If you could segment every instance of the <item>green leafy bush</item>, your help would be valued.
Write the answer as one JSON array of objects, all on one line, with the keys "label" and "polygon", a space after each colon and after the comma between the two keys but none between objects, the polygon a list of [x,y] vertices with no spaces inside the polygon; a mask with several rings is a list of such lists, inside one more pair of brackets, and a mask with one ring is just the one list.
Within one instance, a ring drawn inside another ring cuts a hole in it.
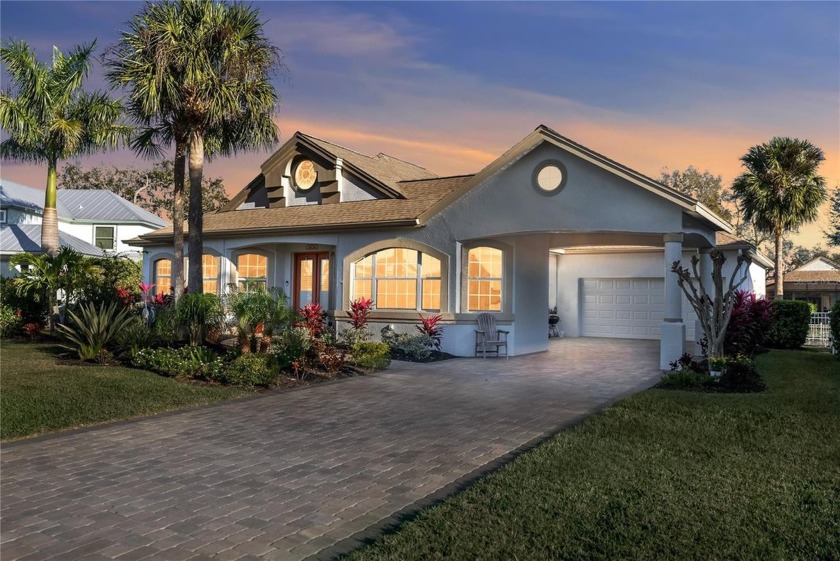
[{"label": "green leafy bush", "polygon": [[790,349],[798,349],[806,342],[811,314],[811,308],[808,302],[793,300],[775,300],[772,305],[773,313],[773,324],[769,336],[769,345],[775,348]]},{"label": "green leafy bush", "polygon": [[97,306],[91,303],[81,304],[76,312],[69,312],[70,324],[57,326],[67,342],[64,347],[76,351],[81,360],[95,360],[104,361],[110,348],[116,344],[117,336],[131,321],[132,317],[128,311],[115,303],[108,305],[101,304]]},{"label": "green leafy bush", "polygon": [[0,337],[8,337],[14,334],[21,325],[22,323],[21,319],[16,310],[4,303],[0,303]]},{"label": "green leafy bush", "polygon": [[717,382],[707,373],[689,369],[671,371],[663,374],[657,387],[669,389],[684,389],[695,390],[710,387]]},{"label": "green leafy bush", "polygon": [[390,348],[386,343],[376,342],[358,342],[352,349],[352,363],[357,367],[369,370],[381,370],[386,368],[391,364]]},{"label": "green leafy bush", "polygon": [[152,348],[159,344],[159,339],[157,334],[153,328],[145,325],[139,316],[132,316],[130,320],[117,335],[117,346],[122,353],[130,356],[142,349]]},{"label": "green leafy bush", "polygon": [[757,371],[751,358],[744,355],[727,359],[726,365],[722,372],[719,382],[720,387],[725,391],[734,392],[756,392],[766,390],[766,385]]},{"label": "green leafy bush", "polygon": [[231,312],[236,318],[240,347],[245,352],[258,352],[258,336],[260,332],[266,336],[272,336],[275,331],[281,330],[289,326],[293,318],[293,314],[288,304],[288,299],[284,291],[278,287],[267,290],[261,286],[256,286],[248,291],[235,291],[229,295],[228,306]]},{"label": "green leafy bush", "polygon": [[1,277],[0,280],[0,303],[7,306],[12,309],[15,313],[20,312],[20,325],[28,323],[45,323],[46,318],[49,308],[48,300],[45,298],[38,298],[33,294],[25,292],[19,292],[14,278]]},{"label": "green leafy bush", "polygon": [[175,348],[163,347],[155,349],[141,349],[131,354],[131,362],[134,366],[155,372],[166,376],[173,377],[225,382],[226,377],[227,361],[212,350],[201,347],[191,347]]},{"label": "green leafy bush", "polygon": [[391,330],[382,332],[382,341],[388,345],[394,359],[418,362],[422,362],[430,358],[433,341],[431,337],[425,334],[419,334],[415,335],[407,333],[397,333]]},{"label": "green leafy bush", "polygon": [[833,343],[833,349],[839,359],[840,357],[840,299],[834,303],[831,311],[830,320],[830,330]]},{"label": "green leafy bush", "polygon": [[294,327],[283,331],[278,335],[273,337],[270,349],[270,352],[280,370],[287,370],[291,369],[293,363],[302,359],[312,347],[312,341],[309,332],[305,328],[299,327]]},{"label": "green leafy bush", "polygon": [[276,378],[276,373],[274,362],[270,356],[266,354],[243,354],[230,363],[224,373],[224,379],[218,381],[244,386],[262,386],[267,387],[273,384]]},{"label": "green leafy bush", "polygon": [[206,293],[189,293],[183,295],[178,301],[175,308],[176,325],[186,331],[190,346],[197,346],[203,343],[209,331],[221,328],[224,323],[223,311],[217,295]]}]

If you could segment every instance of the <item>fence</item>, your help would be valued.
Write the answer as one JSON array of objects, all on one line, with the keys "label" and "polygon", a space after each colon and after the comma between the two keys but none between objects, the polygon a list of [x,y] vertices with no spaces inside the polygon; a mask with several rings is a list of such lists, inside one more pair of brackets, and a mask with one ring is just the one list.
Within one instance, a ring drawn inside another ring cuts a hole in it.
[{"label": "fence", "polygon": [[807,346],[826,347],[830,347],[830,330],[829,326],[830,320],[830,312],[816,312],[811,315],[808,335],[805,343]]}]

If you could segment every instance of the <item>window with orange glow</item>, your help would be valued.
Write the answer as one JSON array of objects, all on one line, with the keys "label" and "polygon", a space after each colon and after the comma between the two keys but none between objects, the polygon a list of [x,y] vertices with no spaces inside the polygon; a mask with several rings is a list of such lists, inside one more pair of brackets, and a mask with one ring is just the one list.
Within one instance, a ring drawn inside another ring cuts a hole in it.
[{"label": "window with orange glow", "polygon": [[354,264],[354,268],[352,298],[366,297],[372,299],[376,309],[413,310],[440,311],[441,273],[441,261],[431,256],[409,248],[388,248],[366,256]]},{"label": "window with orange glow", "polygon": [[154,288],[155,294],[162,294],[167,295],[171,294],[173,284],[172,271],[172,261],[166,258],[155,260],[154,267]]},{"label": "window with orange glow", "polygon": [[221,260],[219,256],[204,254],[202,257],[203,281],[203,293],[218,294],[219,288],[220,266]]},{"label": "window with orange glow", "polygon": [[240,290],[247,290],[252,287],[260,285],[266,288],[267,282],[267,257],[259,254],[240,254],[237,258],[237,265],[238,285]]},{"label": "window with orange glow", "polygon": [[489,247],[479,247],[468,250],[468,311],[493,312],[499,312],[502,308],[503,256],[501,250]]}]

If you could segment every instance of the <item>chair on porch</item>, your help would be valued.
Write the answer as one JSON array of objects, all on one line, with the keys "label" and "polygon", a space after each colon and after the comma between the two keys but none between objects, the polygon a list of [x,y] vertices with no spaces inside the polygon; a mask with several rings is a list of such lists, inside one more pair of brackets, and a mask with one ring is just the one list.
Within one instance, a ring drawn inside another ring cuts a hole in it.
[{"label": "chair on porch", "polygon": [[481,351],[483,358],[487,357],[488,348],[496,356],[500,356],[500,349],[504,348],[505,353],[504,356],[508,359],[508,351],[507,336],[510,331],[501,330],[497,328],[495,318],[492,314],[486,313],[480,313],[477,318],[478,328],[475,332],[476,338],[475,356],[477,357]]}]

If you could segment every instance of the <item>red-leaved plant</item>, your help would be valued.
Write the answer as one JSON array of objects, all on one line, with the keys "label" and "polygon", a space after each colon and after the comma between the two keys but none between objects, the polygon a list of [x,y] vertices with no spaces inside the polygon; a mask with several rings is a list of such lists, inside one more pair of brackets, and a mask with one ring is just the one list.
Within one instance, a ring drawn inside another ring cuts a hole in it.
[{"label": "red-leaved plant", "polygon": [[773,322],[771,303],[763,298],[757,298],[754,293],[746,290],[738,290],[735,294],[735,299],[731,316],[724,339],[724,351],[727,356],[743,355],[752,357],[757,347],[765,342]]},{"label": "red-leaved plant", "polygon": [[350,302],[350,310],[348,314],[352,328],[356,330],[360,330],[364,329],[369,320],[369,318],[373,305],[373,301],[362,296],[357,299]]},{"label": "red-leaved plant", "polygon": [[309,331],[310,336],[314,339],[319,337],[324,327],[324,319],[322,314],[322,310],[320,305],[316,303],[309,303],[299,310],[299,314],[302,319],[296,324],[300,327],[303,327]]},{"label": "red-leaved plant", "polygon": [[436,350],[440,350],[443,328],[439,324],[442,318],[440,314],[433,316],[425,317],[420,313],[421,325],[416,327],[417,330],[430,337]]},{"label": "red-leaved plant", "polygon": [[132,305],[136,300],[136,295],[129,288],[116,286],[115,288],[116,294],[118,299],[124,307],[128,307]]}]

